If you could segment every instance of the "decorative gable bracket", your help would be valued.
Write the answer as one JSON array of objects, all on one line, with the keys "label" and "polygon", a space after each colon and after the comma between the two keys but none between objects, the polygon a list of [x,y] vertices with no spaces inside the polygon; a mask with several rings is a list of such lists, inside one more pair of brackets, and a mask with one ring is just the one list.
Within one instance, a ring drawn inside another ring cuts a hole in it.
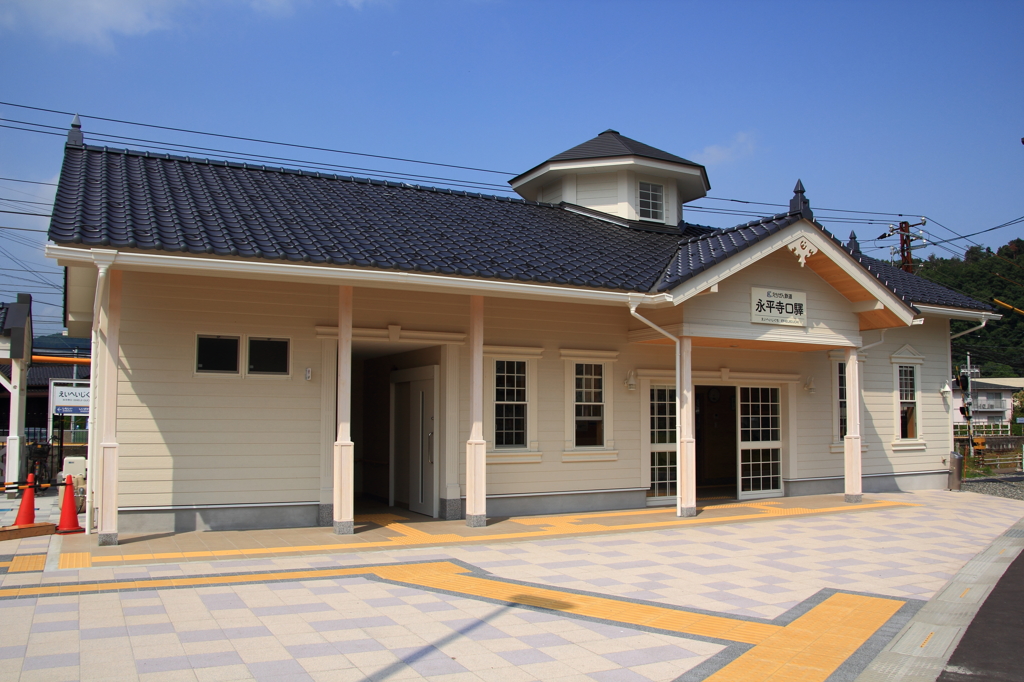
[{"label": "decorative gable bracket", "polygon": [[793,242],[788,245],[789,250],[793,252],[798,257],[801,268],[805,266],[807,258],[818,253],[818,248],[811,243],[808,239],[802,237]]}]

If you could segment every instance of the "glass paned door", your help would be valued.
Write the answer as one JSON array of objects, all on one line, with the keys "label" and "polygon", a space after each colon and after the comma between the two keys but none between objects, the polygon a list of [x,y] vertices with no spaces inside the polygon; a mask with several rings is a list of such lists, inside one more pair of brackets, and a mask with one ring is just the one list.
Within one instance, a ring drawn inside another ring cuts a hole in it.
[{"label": "glass paned door", "polygon": [[676,388],[671,385],[652,385],[650,389],[649,422],[651,448],[650,453],[650,487],[647,494],[649,501],[656,503],[676,498],[677,492],[677,437]]},{"label": "glass paned door", "polygon": [[739,499],[782,495],[781,474],[781,410],[780,389],[771,387],[740,387],[739,431],[740,435],[738,450],[739,465],[738,494]]}]

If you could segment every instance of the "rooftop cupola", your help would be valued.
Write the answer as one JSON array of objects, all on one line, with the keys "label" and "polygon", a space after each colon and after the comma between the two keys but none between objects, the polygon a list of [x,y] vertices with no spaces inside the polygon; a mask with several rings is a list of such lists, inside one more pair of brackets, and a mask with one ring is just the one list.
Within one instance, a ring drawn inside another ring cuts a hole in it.
[{"label": "rooftop cupola", "polygon": [[590,140],[555,156],[509,181],[514,190],[527,200],[555,203],[567,202],[627,219],[674,225],[681,220],[681,204],[706,196],[710,186],[704,166],[629,138],[610,128]]}]

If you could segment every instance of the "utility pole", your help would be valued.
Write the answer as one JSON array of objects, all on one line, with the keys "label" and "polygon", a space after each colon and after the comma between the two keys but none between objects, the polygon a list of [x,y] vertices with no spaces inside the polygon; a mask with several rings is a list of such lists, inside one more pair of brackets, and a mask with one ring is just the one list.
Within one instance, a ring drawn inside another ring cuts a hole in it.
[{"label": "utility pole", "polygon": [[[926,218],[922,217],[920,222],[912,224],[907,221],[900,221],[898,227],[890,224],[888,232],[882,235],[877,239],[884,239],[898,233],[900,239],[899,246],[901,269],[913,275],[913,266],[912,251],[926,246],[928,241],[924,236],[923,230],[919,230],[917,234],[911,233],[911,228],[926,225]],[[914,247],[913,242],[920,240],[922,244]]]}]

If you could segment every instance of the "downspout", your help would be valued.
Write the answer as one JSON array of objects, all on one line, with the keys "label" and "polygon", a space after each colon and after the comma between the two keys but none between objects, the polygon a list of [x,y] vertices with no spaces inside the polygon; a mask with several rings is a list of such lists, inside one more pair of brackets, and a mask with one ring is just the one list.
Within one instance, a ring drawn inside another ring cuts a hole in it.
[{"label": "downspout", "polygon": [[97,352],[99,336],[99,319],[103,292],[106,282],[109,264],[99,264],[96,288],[94,298],[91,341],[90,394],[87,451],[86,512],[85,534],[91,534],[93,521],[94,499],[94,489],[98,479],[98,473],[95,469],[96,430],[97,378]]},{"label": "downspout", "polygon": [[975,327],[970,328],[967,330],[950,336],[950,341],[951,341],[965,335],[979,330],[985,327],[989,318],[985,317],[982,321],[981,324]]},{"label": "downspout", "polygon": [[[640,315],[636,310],[640,302],[630,301],[628,305],[632,316],[666,337],[672,340],[675,346],[674,360],[675,370],[677,429],[684,429],[679,408],[683,395],[682,367],[680,361],[680,339],[659,326]],[[681,430],[677,435],[677,452],[676,457],[677,467],[676,482],[677,498],[676,503],[677,515],[682,515],[682,483],[681,476],[683,452],[683,445],[679,437]]]}]

